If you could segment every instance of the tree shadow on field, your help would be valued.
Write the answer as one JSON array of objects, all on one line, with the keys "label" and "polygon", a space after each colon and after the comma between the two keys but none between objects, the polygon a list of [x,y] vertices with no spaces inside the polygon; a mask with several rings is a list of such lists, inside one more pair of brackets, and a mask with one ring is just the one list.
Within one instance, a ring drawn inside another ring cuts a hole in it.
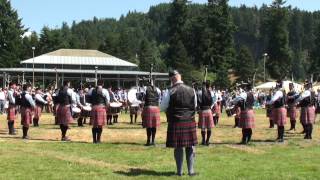
[{"label": "tree shadow on field", "polygon": [[120,174],[118,175],[131,176],[138,176],[142,175],[149,176],[167,176],[167,177],[171,176],[175,176],[175,172],[159,172],[151,170],[135,168],[132,168],[128,171],[130,172],[121,171],[117,171],[114,173]]}]

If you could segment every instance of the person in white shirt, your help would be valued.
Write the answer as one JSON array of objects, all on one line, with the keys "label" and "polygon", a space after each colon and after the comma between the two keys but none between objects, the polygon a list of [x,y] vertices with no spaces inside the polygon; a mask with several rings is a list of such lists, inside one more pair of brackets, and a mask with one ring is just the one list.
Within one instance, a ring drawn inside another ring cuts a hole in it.
[{"label": "person in white shirt", "polygon": [[16,110],[17,112],[16,105],[16,95],[17,97],[16,88],[16,83],[12,82],[10,82],[7,96],[7,100],[9,104],[7,111],[7,117],[8,123],[9,135],[16,135],[14,127],[14,125],[16,117]]},{"label": "person in white shirt", "polygon": [[36,104],[36,108],[34,110],[34,114],[33,123],[34,127],[38,127],[39,126],[39,122],[42,112],[43,108],[47,103],[47,102],[42,96],[42,92],[40,88],[37,88],[35,94],[34,99]]},{"label": "person in white shirt", "polygon": [[316,114],[314,104],[315,106],[315,93],[312,89],[312,84],[310,81],[306,80],[304,86],[305,90],[300,96],[297,101],[299,104],[300,108],[301,106],[300,121],[304,129],[305,136],[304,139],[312,139],[313,124],[315,123]]},{"label": "person in white shirt", "polygon": [[101,80],[98,81],[98,86],[90,91],[89,94],[93,108],[92,107],[91,117],[92,131],[93,139],[93,143],[101,143],[101,136],[103,129],[104,126],[106,122],[106,118],[107,114],[106,113],[108,105],[109,107],[110,99],[109,92],[104,87],[103,89],[104,84],[105,83]]},{"label": "person in white shirt", "polygon": [[32,97],[31,93],[31,89],[32,89],[30,84],[25,84],[23,87],[23,92],[21,95],[21,123],[23,127],[23,134],[22,138],[25,139],[29,139],[28,134],[28,132],[30,124],[32,124],[32,112],[35,107],[36,109],[36,104]]},{"label": "person in white shirt", "polygon": [[69,124],[73,122],[73,119],[71,109],[71,105],[76,103],[76,99],[74,91],[70,88],[70,81],[65,81],[59,91],[59,93],[57,97],[58,99],[58,103],[59,105],[57,111],[57,120],[61,130],[61,141],[70,141],[70,140],[66,135],[67,131],[69,128]]},{"label": "person in white shirt", "polygon": [[271,100],[267,103],[270,105],[272,105],[272,119],[274,122],[278,127],[278,136],[277,138],[278,142],[284,142],[284,127],[287,122],[287,111],[285,107],[286,102],[285,98],[285,94],[283,89],[282,88],[283,83],[282,80],[278,80],[276,86],[276,91],[271,98]]},{"label": "person in white shirt", "polygon": [[186,157],[189,177],[196,175],[193,168],[195,157],[195,147],[198,143],[196,129],[195,115],[196,111],[197,103],[197,97],[194,89],[184,84],[181,79],[181,75],[177,70],[169,71],[169,76],[172,83],[173,84],[168,93],[164,96],[160,106],[161,110],[166,112],[168,120],[167,137],[166,146],[170,148],[174,148],[174,157],[176,162],[177,170],[177,175],[182,176],[184,154],[184,150],[186,153]]}]

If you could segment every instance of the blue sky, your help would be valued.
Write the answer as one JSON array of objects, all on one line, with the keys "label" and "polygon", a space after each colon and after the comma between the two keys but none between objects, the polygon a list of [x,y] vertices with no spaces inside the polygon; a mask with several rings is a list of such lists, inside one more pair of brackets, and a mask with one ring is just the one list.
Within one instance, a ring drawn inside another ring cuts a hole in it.
[{"label": "blue sky", "polygon": [[[172,2],[169,0],[11,0],[12,6],[18,11],[19,15],[23,20],[23,24],[32,31],[40,32],[41,29],[45,24],[51,28],[60,27],[63,21],[70,23],[74,20],[78,22],[84,19],[91,19],[95,16],[99,18],[111,17],[118,18],[123,14],[125,14],[129,11],[136,10],[142,12],[147,12],[150,6],[165,2]],[[287,0],[287,4],[305,10],[311,11],[320,10],[320,0]],[[245,4],[249,6],[257,5],[259,7],[262,3],[269,4],[273,1],[271,0],[229,0],[229,4],[233,6],[238,6],[241,4]],[[194,0],[191,2],[200,3],[204,3],[208,0]]]}]

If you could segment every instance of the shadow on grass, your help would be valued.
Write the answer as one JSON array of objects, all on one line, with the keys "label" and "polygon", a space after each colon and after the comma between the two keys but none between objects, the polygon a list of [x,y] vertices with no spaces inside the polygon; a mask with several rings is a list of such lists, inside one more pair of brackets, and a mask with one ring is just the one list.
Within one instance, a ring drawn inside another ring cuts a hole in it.
[{"label": "shadow on grass", "polygon": [[131,176],[138,176],[142,175],[147,176],[165,176],[163,177],[175,176],[175,172],[159,172],[151,170],[142,169],[136,168],[132,168],[128,171],[130,172],[121,171],[117,171],[114,173],[120,174],[118,175]]}]

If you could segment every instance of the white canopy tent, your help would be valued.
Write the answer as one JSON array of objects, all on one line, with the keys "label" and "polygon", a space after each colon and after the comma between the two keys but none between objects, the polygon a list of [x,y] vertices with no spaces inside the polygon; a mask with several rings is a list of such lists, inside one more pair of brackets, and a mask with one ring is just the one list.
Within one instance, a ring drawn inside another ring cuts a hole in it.
[{"label": "white canopy tent", "polygon": [[[254,87],[255,90],[267,91],[276,87],[276,82],[268,82],[264,83],[258,86]],[[283,87],[288,93],[289,89],[289,84],[293,82],[291,81],[283,81]],[[301,92],[303,89],[303,85],[301,85],[297,83],[293,83],[296,90],[296,91]]]}]

